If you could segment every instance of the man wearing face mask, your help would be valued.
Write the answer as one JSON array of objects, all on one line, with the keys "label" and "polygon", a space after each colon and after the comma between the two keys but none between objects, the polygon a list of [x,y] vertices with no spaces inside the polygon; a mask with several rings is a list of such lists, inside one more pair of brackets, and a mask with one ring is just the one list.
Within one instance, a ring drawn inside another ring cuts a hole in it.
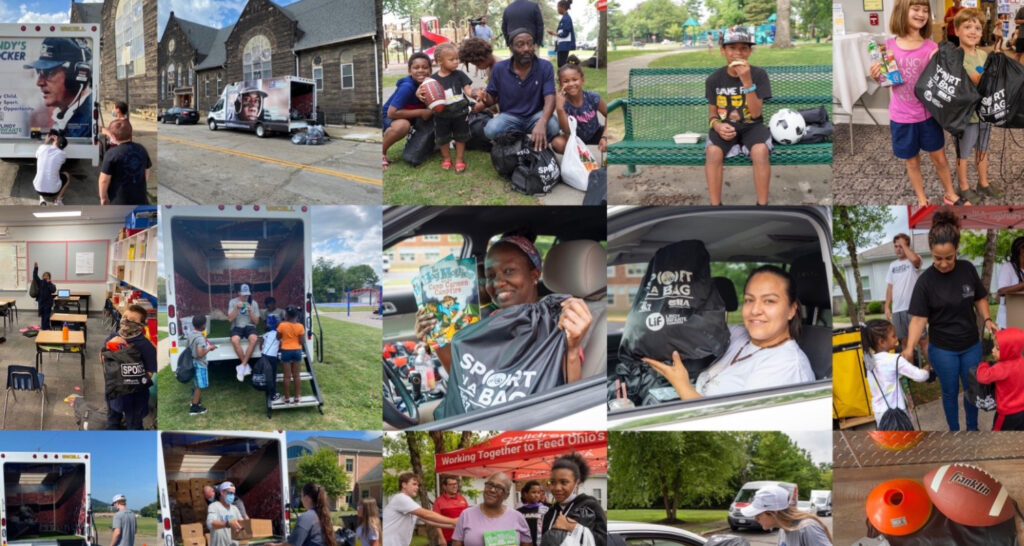
[{"label": "man wearing face mask", "polygon": [[244,527],[241,522],[242,517],[238,509],[234,504],[236,500],[235,487],[231,482],[223,482],[219,487],[219,496],[217,501],[209,505],[206,522],[207,528],[211,531],[209,546],[230,546],[238,544],[232,538],[232,530],[239,531]]},{"label": "man wearing face mask", "polygon": [[[118,332],[107,337],[106,342],[118,337],[139,352],[149,384],[152,385],[152,377],[157,370],[156,348],[144,334],[147,311],[141,306],[133,304],[122,315]],[[137,392],[121,396],[108,401],[107,430],[143,430],[143,417],[149,414],[149,388]]]},{"label": "man wearing face mask", "polygon": [[[231,504],[237,508],[241,517],[241,519],[246,520],[250,519],[247,514],[245,506],[240,496],[234,494],[234,499]],[[206,498],[208,506],[209,505],[216,501],[216,496],[214,488],[210,486],[204,486],[204,496],[208,488],[210,493]],[[233,486],[232,482],[223,482],[228,484]]]},{"label": "man wearing face mask", "polygon": [[492,141],[499,135],[511,131],[528,132],[535,150],[540,151],[559,133],[558,120],[553,116],[555,104],[554,69],[549,61],[538,58],[534,52],[535,38],[527,28],[517,28],[509,34],[512,46],[512,58],[500,61],[493,66],[486,90],[480,90],[476,98],[487,107],[498,104],[501,112],[486,124],[483,134]]}]

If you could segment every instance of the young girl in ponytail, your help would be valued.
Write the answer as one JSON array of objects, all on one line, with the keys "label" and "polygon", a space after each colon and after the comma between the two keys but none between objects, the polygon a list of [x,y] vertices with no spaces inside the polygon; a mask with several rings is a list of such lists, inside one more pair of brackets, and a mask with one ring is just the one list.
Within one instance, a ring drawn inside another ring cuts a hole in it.
[{"label": "young girl in ponytail", "polygon": [[905,376],[916,382],[925,382],[930,378],[932,373],[928,367],[919,368],[906,360],[898,353],[889,352],[898,346],[894,325],[885,319],[871,319],[861,329],[861,339],[868,382],[872,395],[872,407],[877,426],[881,424],[881,418],[890,407],[906,411],[907,405],[905,394],[900,386],[899,375]]}]

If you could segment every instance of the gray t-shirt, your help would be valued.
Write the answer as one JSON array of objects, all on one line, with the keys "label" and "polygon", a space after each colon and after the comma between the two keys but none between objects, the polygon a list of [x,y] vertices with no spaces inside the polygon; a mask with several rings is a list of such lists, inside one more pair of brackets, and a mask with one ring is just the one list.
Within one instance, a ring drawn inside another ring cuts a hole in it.
[{"label": "gray t-shirt", "polygon": [[265,315],[264,320],[271,315],[276,316],[279,324],[286,320],[286,313],[284,309],[278,308],[273,309],[275,310],[265,310],[264,313]]},{"label": "gray t-shirt", "polygon": [[288,537],[288,543],[292,546],[325,546],[325,541],[322,532],[320,523],[315,511],[309,510],[299,515],[295,528]]},{"label": "gray t-shirt", "polygon": [[237,519],[242,519],[238,510],[233,504],[226,507],[220,501],[216,501],[209,505],[206,523],[208,528],[211,532],[210,541],[210,546],[228,546],[237,545],[237,542],[232,539],[232,534],[230,526],[226,526],[222,528],[214,529],[212,525],[213,521],[229,521]]},{"label": "gray t-shirt", "polygon": [[115,546],[133,546],[136,533],[136,517],[134,513],[127,509],[123,510],[119,510],[113,517],[111,529],[120,529],[120,536]]},{"label": "gray t-shirt", "polygon": [[243,309],[239,309],[232,323],[232,328],[243,328],[249,325],[256,325],[252,317],[260,317],[259,305],[254,301],[249,303],[247,298],[236,298],[231,299],[228,306],[228,315],[235,311],[236,307],[239,302],[244,302],[247,304]]},{"label": "gray t-shirt", "polygon": [[828,538],[822,526],[814,519],[808,518],[799,521],[796,529],[792,531],[781,530],[780,528],[778,546],[832,546],[832,542]]},{"label": "gray t-shirt", "polygon": [[186,339],[186,346],[192,351],[193,360],[201,362],[204,366],[208,364],[207,360],[208,354],[204,354],[201,358],[199,355],[198,348],[205,347],[208,345],[207,341],[201,332],[192,331]]}]

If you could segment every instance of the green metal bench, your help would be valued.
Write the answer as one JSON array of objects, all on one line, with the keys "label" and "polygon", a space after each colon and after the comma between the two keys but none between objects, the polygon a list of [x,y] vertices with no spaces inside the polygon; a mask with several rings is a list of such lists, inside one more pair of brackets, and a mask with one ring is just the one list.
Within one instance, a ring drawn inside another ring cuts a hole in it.
[{"label": "green metal bench", "polygon": [[[630,70],[628,98],[615,100],[608,107],[609,112],[621,107],[625,121],[625,138],[608,146],[608,163],[628,166],[627,175],[634,174],[636,165],[705,165],[705,142],[708,131],[708,108],[705,93],[705,80],[716,68],[640,68]],[[763,114],[766,123],[775,112],[781,108],[800,109],[824,106],[832,114],[832,65],[808,66],[766,66],[774,97],[764,103]],[[776,145],[770,159],[773,165],[832,164],[832,141],[814,144]],[[684,132],[696,132],[706,136],[697,144],[676,144],[672,136]],[[725,165],[751,165],[749,158],[742,155],[724,160]]]}]

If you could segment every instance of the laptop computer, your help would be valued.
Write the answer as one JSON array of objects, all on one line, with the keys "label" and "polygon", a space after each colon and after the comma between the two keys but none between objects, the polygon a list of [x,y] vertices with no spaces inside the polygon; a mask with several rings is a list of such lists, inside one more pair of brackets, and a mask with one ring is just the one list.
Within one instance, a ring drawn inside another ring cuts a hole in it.
[{"label": "laptop computer", "polygon": [[68,289],[59,289],[56,295],[60,298],[69,298],[70,296],[70,290]]}]

